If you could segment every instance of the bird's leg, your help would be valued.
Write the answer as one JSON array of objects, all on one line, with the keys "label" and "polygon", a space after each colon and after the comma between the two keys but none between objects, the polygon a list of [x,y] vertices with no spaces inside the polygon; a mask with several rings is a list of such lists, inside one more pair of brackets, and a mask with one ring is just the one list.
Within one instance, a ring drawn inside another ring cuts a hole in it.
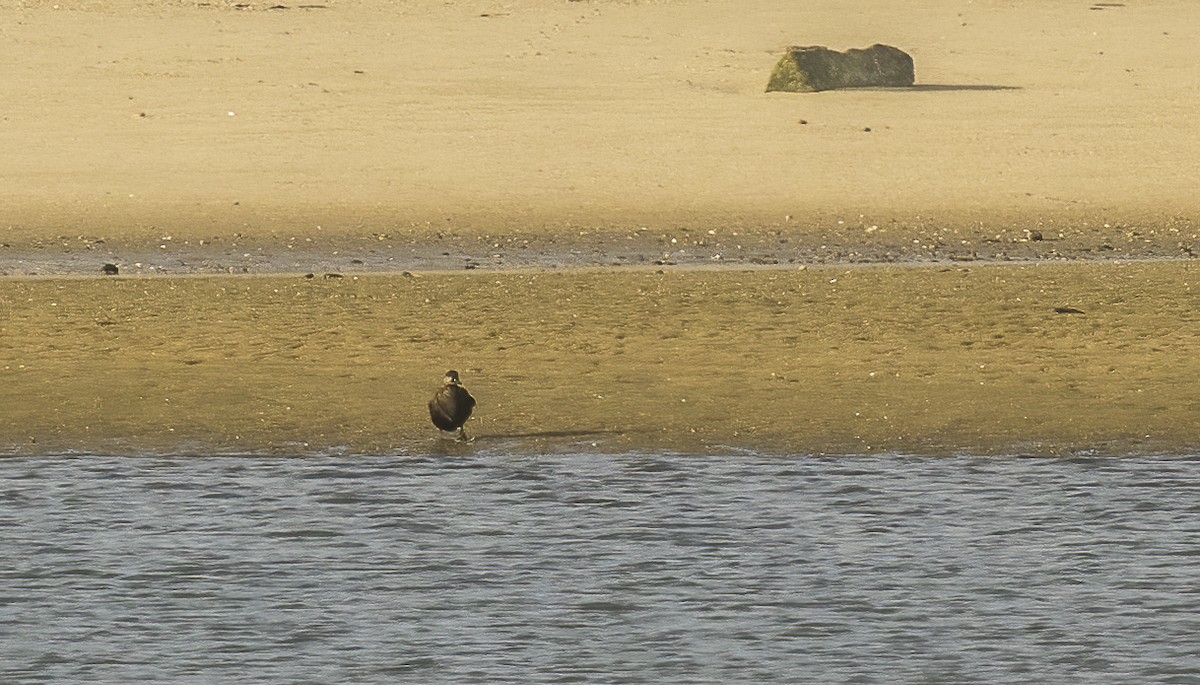
[{"label": "bird's leg", "polygon": [[458,428],[457,433],[457,441],[466,443],[467,442],[471,442],[471,440],[467,435],[465,430],[465,426]]}]

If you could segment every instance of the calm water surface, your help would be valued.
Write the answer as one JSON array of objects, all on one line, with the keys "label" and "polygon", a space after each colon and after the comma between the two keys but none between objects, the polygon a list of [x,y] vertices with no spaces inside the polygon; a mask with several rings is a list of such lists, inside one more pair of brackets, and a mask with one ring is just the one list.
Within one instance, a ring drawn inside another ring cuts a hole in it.
[{"label": "calm water surface", "polygon": [[431,457],[239,458],[45,458],[0,460],[0,683],[439,683],[1200,683],[1200,458],[862,458],[561,455],[516,456],[482,453]]}]

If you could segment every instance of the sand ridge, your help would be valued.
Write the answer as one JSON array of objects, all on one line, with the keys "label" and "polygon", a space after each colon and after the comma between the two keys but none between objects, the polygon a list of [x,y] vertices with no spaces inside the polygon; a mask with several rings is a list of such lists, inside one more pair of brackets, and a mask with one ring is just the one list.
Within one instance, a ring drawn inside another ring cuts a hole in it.
[{"label": "sand ridge", "polygon": [[9,279],[0,290],[4,401],[0,415],[0,449],[13,455],[71,450],[147,454],[232,453],[408,453],[457,448],[437,441],[424,408],[446,368],[456,368],[480,405],[469,429],[479,440],[468,448],[531,452],[580,448],[613,452],[661,449],[710,452],[744,449],[795,454],[909,452],[932,454],[1188,452],[1199,444],[1195,382],[1198,369],[1196,265],[1189,260],[1132,264],[1094,263],[921,268],[653,270],[413,274],[307,279],[302,276]]}]

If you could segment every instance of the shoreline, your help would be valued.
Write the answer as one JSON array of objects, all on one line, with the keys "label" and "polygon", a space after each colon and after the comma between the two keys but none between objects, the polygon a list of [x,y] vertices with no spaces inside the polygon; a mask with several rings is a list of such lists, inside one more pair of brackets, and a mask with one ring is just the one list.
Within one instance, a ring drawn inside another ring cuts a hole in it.
[{"label": "shoreline", "polygon": [[448,277],[474,272],[479,274],[522,275],[560,274],[566,276],[624,273],[633,274],[656,273],[726,272],[737,273],[804,271],[808,270],[841,271],[888,269],[936,270],[1003,267],[1032,267],[1052,265],[1126,266],[1196,262],[1196,257],[1143,255],[1128,257],[1090,257],[1046,259],[1030,258],[988,259],[955,259],[898,261],[806,262],[768,263],[726,260],[720,261],[674,262],[642,261],[638,263],[602,263],[566,266],[556,262],[507,266],[483,265],[465,268],[416,267],[372,270],[359,268],[340,271],[309,271],[268,269],[255,271],[171,271],[149,268],[144,271],[126,272],[110,276],[96,273],[58,272],[0,274],[0,282],[124,280],[193,279],[223,279],[287,278],[314,280],[427,276]]},{"label": "shoreline", "polygon": [[307,231],[278,226],[203,231],[197,229],[140,231],[94,228],[84,230],[12,229],[0,245],[0,276],[84,276],[97,274],[104,263],[116,264],[123,274],[175,274],[398,273],[406,271],[505,270],[531,268],[554,269],[715,265],[736,267],[859,264],[894,264],[985,263],[1191,258],[1200,253],[1200,224],[1180,216],[1157,222],[1120,222],[1113,220],[1014,215],[988,224],[930,220],[878,221],[865,217],[850,221],[799,217],[775,223],[675,223],[556,225],[533,229],[508,228],[503,224],[447,224],[442,227],[335,225]]}]

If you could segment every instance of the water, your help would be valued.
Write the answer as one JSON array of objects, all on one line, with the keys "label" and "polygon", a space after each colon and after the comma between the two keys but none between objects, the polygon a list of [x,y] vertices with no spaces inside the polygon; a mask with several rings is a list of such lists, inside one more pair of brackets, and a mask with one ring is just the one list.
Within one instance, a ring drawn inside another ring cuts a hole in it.
[{"label": "water", "polygon": [[460,457],[202,458],[45,458],[0,460],[0,683],[797,683],[1200,683],[1200,458],[824,458],[558,455],[539,457],[479,453]]}]

